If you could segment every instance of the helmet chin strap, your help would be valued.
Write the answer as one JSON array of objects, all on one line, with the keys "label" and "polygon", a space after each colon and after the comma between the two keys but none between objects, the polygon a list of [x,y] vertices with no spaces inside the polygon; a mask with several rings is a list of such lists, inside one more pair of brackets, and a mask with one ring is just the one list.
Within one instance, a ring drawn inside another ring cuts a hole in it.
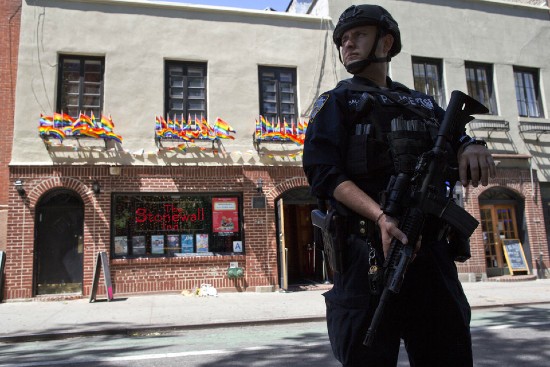
[{"label": "helmet chin strap", "polygon": [[367,59],[355,61],[347,65],[345,65],[346,70],[351,74],[357,74],[364,70],[366,68],[372,63],[377,63],[388,62],[390,61],[390,57],[368,57]]}]

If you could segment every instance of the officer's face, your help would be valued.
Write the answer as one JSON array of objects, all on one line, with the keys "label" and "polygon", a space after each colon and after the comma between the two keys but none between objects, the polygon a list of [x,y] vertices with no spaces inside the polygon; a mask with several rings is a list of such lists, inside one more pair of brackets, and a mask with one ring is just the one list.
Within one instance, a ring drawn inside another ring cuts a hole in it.
[{"label": "officer's face", "polygon": [[342,37],[341,49],[344,65],[347,65],[352,62],[366,59],[371,51],[376,35],[377,30],[376,26],[360,26],[351,29],[345,32]]}]

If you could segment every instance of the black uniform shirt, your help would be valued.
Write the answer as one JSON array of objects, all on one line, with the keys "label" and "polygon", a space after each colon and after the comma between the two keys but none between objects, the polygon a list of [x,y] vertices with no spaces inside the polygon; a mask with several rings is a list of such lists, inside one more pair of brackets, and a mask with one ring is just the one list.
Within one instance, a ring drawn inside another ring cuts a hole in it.
[{"label": "black uniform shirt", "polygon": [[[351,180],[376,200],[378,192],[384,189],[392,172],[370,176],[368,183],[358,182],[352,179],[353,173],[346,169],[346,163],[349,141],[356,123],[363,118],[356,110],[357,104],[361,103],[362,92],[339,84],[336,88],[321,95],[316,102],[311,114],[305,140],[303,158],[303,167],[309,182],[312,194],[318,198],[332,199],[335,188],[344,181]],[[410,113],[400,104],[408,104],[427,113],[435,121],[442,121],[444,114],[444,110],[436,104],[433,98],[422,93],[409,89],[403,85],[387,79],[388,88],[381,89],[368,79],[354,76],[351,83],[377,88],[382,93],[368,92],[377,100],[368,116],[368,120],[379,120],[381,124],[388,127],[392,119],[400,115]],[[452,144],[456,150],[464,139],[462,137]],[[375,164],[383,165],[376,158],[371,160]],[[386,96],[389,94],[394,97],[393,101]]]}]

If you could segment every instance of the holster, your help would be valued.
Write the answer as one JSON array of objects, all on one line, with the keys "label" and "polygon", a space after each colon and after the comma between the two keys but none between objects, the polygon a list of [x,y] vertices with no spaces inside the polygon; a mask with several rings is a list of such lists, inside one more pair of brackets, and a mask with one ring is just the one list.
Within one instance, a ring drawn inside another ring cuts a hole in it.
[{"label": "holster", "polygon": [[316,209],[311,212],[312,223],[314,226],[314,231],[320,231],[323,244],[323,249],[328,260],[328,264],[333,272],[344,273],[345,228],[345,220],[342,216],[338,215],[334,209],[330,210],[326,213],[320,210]]}]

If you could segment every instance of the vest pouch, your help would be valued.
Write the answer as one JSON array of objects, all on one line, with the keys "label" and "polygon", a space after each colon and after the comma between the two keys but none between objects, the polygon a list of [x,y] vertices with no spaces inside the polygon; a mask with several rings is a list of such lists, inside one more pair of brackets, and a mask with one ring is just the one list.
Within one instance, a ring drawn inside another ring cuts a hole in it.
[{"label": "vest pouch", "polygon": [[346,163],[346,172],[351,176],[358,179],[368,177],[368,176],[386,169],[392,166],[392,162],[391,157],[388,151],[388,146],[384,143],[375,139],[369,135],[351,135],[349,141]]},{"label": "vest pouch", "polygon": [[388,140],[390,147],[391,155],[393,160],[395,171],[409,174],[413,173],[418,159],[423,153],[429,151],[433,146],[433,142],[428,131],[405,131],[401,130],[388,133]]},{"label": "vest pouch", "polygon": [[367,163],[367,146],[369,135],[351,135],[348,144],[347,158],[346,161],[346,172],[354,176],[364,177],[368,170]]}]

